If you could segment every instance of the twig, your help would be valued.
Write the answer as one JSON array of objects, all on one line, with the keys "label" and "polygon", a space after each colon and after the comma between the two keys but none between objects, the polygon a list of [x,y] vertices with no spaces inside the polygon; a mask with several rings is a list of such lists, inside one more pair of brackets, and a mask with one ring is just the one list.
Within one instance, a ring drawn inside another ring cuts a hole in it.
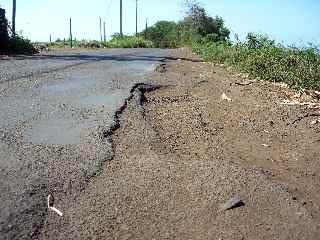
[{"label": "twig", "polygon": [[294,124],[301,121],[302,119],[310,117],[319,117],[320,115],[320,113],[310,113],[306,114],[303,116],[298,117],[298,118],[291,123],[292,124]]},{"label": "twig", "polygon": [[47,204],[49,209],[55,212],[60,216],[63,216],[63,213],[59,210],[57,208],[53,207],[54,201],[54,199],[52,195],[50,193],[47,198]]},{"label": "twig", "polygon": [[246,86],[250,85],[254,83],[253,81],[249,82],[241,83],[239,82],[235,82],[236,85],[245,86]]}]

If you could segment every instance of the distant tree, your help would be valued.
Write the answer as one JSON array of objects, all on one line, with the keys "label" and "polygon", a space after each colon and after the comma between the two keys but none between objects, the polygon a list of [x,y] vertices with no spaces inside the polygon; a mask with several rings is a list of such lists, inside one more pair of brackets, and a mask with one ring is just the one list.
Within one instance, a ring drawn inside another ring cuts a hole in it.
[{"label": "distant tree", "polygon": [[115,33],[110,37],[113,39],[118,39],[122,38],[121,34],[119,33]]},{"label": "distant tree", "polygon": [[186,8],[186,15],[180,23],[185,30],[189,28],[189,30],[192,34],[193,40],[197,40],[200,38],[207,37],[208,40],[215,41],[227,41],[229,38],[230,30],[224,26],[224,21],[221,17],[217,16],[214,18],[208,15],[204,7],[203,7],[196,1],[192,0],[188,0],[185,2]]},{"label": "distant tree", "polygon": [[[148,29],[147,39],[152,41],[155,45],[155,47],[166,48],[172,48],[177,47],[179,38],[178,37],[178,26],[175,22],[171,21],[158,21],[158,22]],[[146,35],[143,31],[140,35]]]},{"label": "distant tree", "polygon": [[190,17],[185,17],[183,20],[178,22],[178,27],[177,25],[178,31],[179,41],[183,44],[190,44],[193,40],[193,36],[194,34],[192,32],[192,24],[193,26],[192,18]]},{"label": "distant tree", "polygon": [[173,48],[179,46],[191,45],[195,41],[228,41],[230,33],[229,29],[224,26],[224,21],[221,17],[217,16],[215,18],[208,16],[206,11],[197,1],[193,0],[187,0],[185,3],[186,9],[185,16],[182,20],[177,23],[170,21],[159,21],[148,29],[146,34],[146,29],[138,35],[152,41],[156,47],[167,48],[165,47]]}]

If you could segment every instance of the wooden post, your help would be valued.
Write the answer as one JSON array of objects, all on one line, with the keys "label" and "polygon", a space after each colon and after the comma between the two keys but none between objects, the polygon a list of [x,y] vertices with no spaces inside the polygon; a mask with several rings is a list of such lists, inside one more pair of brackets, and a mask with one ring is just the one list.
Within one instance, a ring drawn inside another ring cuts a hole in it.
[{"label": "wooden post", "polygon": [[100,31],[100,41],[102,44],[103,39],[102,38],[102,21],[101,16],[99,21]]},{"label": "wooden post", "polygon": [[138,0],[136,0],[136,36],[138,36]]},{"label": "wooden post", "polygon": [[106,46],[106,22],[104,22],[103,25],[104,38],[104,42]]},{"label": "wooden post", "polygon": [[14,37],[16,34],[16,0],[13,0],[12,16],[12,33]]}]

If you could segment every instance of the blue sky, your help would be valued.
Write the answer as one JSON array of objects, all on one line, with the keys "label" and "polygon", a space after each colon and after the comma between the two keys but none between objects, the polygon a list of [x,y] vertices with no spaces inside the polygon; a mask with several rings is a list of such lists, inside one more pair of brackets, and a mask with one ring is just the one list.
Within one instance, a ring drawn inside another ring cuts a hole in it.
[{"label": "blue sky", "polygon": [[[266,33],[278,41],[287,45],[289,44],[304,45],[310,42],[320,45],[320,0],[315,0],[203,0],[201,1],[211,16],[219,15],[222,16],[233,33],[238,33],[242,39],[249,32],[255,32]],[[17,30],[23,30],[23,34],[33,41],[48,41],[50,33],[54,39],[68,37],[68,20],[71,16],[73,20],[73,34],[78,39],[99,39],[99,17],[102,17],[107,23],[107,34],[110,35],[115,32],[119,32],[119,0],[93,0],[89,1],[79,0],[17,0]],[[139,0],[139,30],[143,29],[145,25],[145,20],[147,17],[150,25],[159,20],[172,20],[176,21],[182,18],[183,14],[182,7],[182,0]],[[123,0],[124,12],[124,32],[131,35],[135,30],[135,0]],[[9,20],[11,19],[12,0],[1,0],[0,5],[6,9]]]}]

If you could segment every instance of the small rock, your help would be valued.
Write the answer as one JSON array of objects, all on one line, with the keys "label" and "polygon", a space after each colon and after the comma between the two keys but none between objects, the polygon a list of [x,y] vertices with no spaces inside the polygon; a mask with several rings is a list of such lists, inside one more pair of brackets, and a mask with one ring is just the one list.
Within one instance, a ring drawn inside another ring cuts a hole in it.
[{"label": "small rock", "polygon": [[227,201],[227,202],[222,205],[221,206],[221,210],[224,211],[233,209],[239,207],[244,206],[244,204],[241,199],[239,194],[236,195],[232,198]]},{"label": "small rock", "polygon": [[309,124],[314,125],[320,123],[320,117],[319,119],[313,121]]},{"label": "small rock", "polygon": [[268,148],[272,146],[266,144],[262,144],[263,147],[268,147]]},{"label": "small rock", "polygon": [[224,100],[231,102],[232,100],[232,99],[228,97],[224,92],[221,97],[223,101]]}]

